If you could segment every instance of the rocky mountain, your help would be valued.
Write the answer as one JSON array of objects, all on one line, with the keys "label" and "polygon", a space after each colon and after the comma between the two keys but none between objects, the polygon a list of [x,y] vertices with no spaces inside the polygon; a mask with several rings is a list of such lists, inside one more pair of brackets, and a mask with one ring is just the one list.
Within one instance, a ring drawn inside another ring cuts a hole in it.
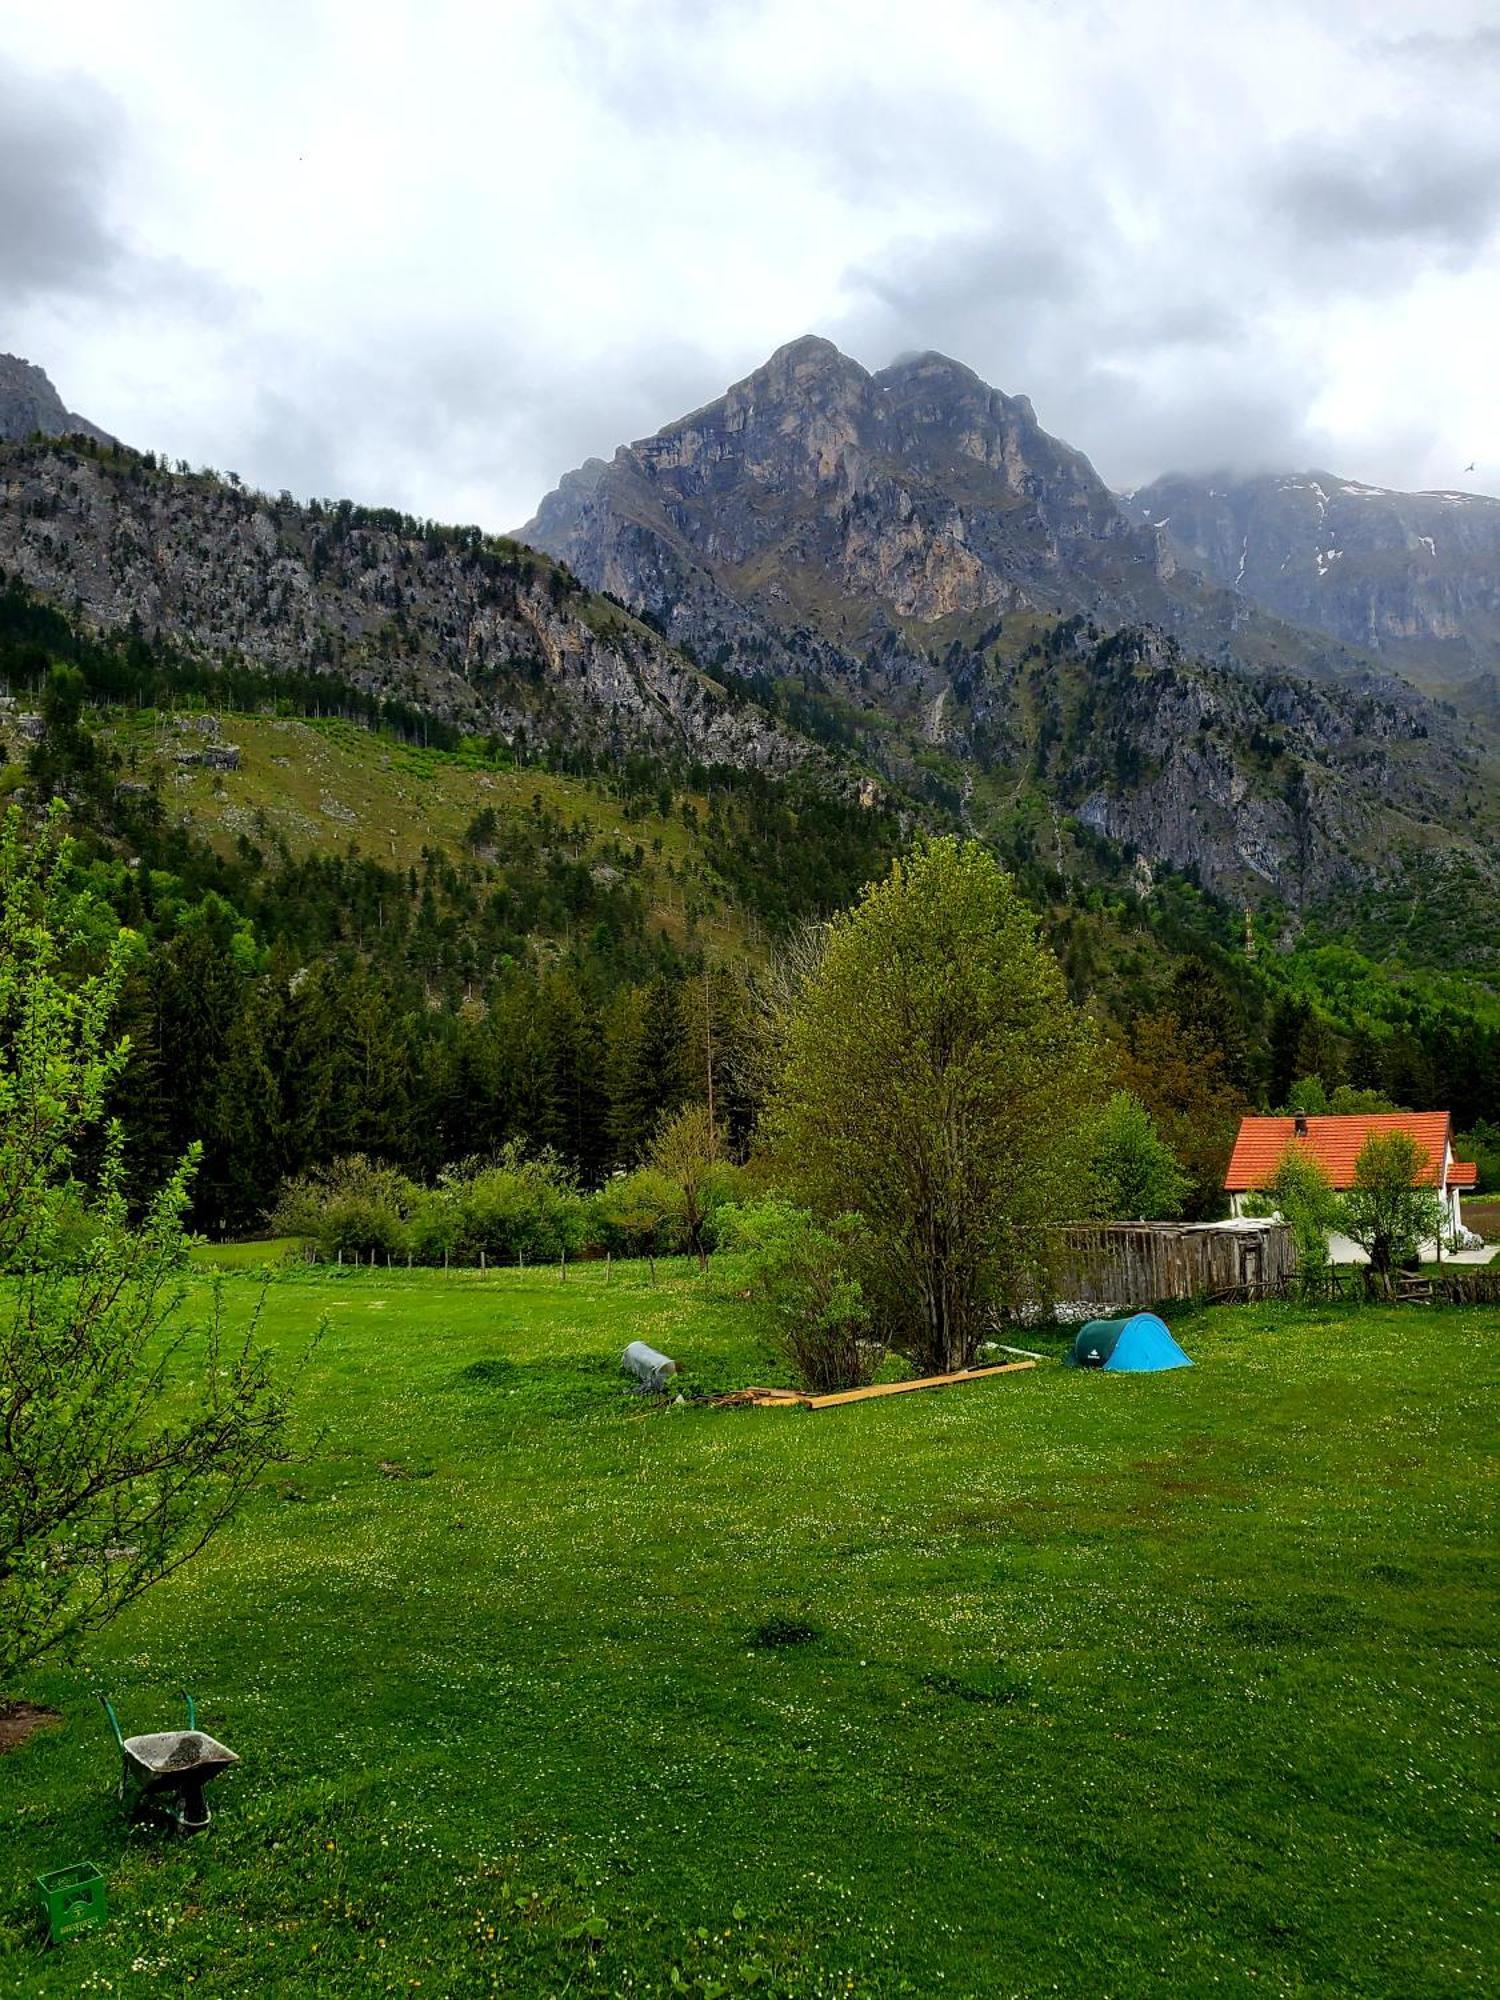
[{"label": "rocky mountain", "polygon": [[517,536],[567,562],[583,579],[652,616],[672,638],[730,666],[786,659],[788,633],[800,634],[791,658],[831,646],[862,657],[875,647],[887,677],[922,679],[921,657],[1011,614],[1087,615],[1104,628],[1152,622],[1207,656],[1354,674],[1369,668],[1345,649],[1280,623],[1181,565],[1165,534],[1123,509],[1084,456],[1041,429],[1028,398],[999,393],[961,364],[934,352],[908,357],[873,375],[823,338],[795,340],[715,402],[565,477]]},{"label": "rocky mountain", "polygon": [[106,443],[31,441],[0,446],[0,571],[93,624],[161,643],[165,662],[184,654],[285,677],[342,688],[524,746],[808,774],[848,797],[957,822],[1014,848],[1045,822],[1054,848],[1102,835],[1145,873],[1168,863],[1225,895],[1311,908],[1440,876],[1483,909],[1500,903],[1496,776],[1473,729],[1333,642],[1282,623],[1180,564],[1160,527],[1129,520],[1083,457],[1043,432],[1025,398],[1003,396],[954,362],[924,354],[872,376],[824,341],[795,342],[712,406],[565,479],[526,531],[534,547],[346,502],[295,504]]},{"label": "rocky mountain", "polygon": [[[715,402],[565,477],[519,534],[631,606],[724,677],[794,676],[866,726],[866,750],[912,780],[941,752],[971,820],[985,775],[1013,800],[1038,785],[1054,805],[1154,859],[1194,869],[1219,890],[1313,901],[1392,874],[1394,859],[1449,845],[1456,867],[1493,879],[1475,830],[1490,823],[1496,785],[1482,748],[1423,697],[1360,653],[1283,620],[1185,563],[1156,518],[1128,515],[1083,456],[1043,431],[1028,400],[996,392],[956,361],[924,353],[872,375],[823,339],[795,341]],[[904,768],[896,723],[921,746]]]},{"label": "rocky mountain", "polygon": [[53,437],[80,435],[108,443],[108,435],[82,417],[68,411],[44,370],[15,355],[0,354],[0,443],[22,440],[38,435]]},{"label": "rocky mountain", "polygon": [[1131,526],[1085,459],[1040,430],[1028,400],[993,392],[968,370],[935,354],[915,357],[873,376],[826,341],[810,337],[787,346],[717,402],[566,478],[520,535],[606,587],[639,594],[644,583],[668,623],[681,622],[680,590],[721,588],[730,598],[761,606],[780,622],[799,609],[842,639],[862,638],[881,624],[994,613],[1036,600],[1073,610],[1122,567],[1154,568],[1155,538]]},{"label": "rocky mountain", "polygon": [[736,700],[629,614],[584,588],[552,559],[470,529],[445,529],[388,511],[279,501],[210,476],[174,473],[117,445],[94,449],[34,442],[0,447],[0,569],[104,628],[125,627],[200,656],[234,660],[283,674],[325,673],[368,694],[414,706],[475,732],[584,746],[604,755],[635,749],[783,770],[802,759],[808,747],[744,700]]},{"label": "rocky mountain", "polygon": [[1227,474],[1205,479],[1165,477],[1129,496],[1126,505],[1137,523],[1163,534],[1179,562],[1285,620],[1316,629],[1380,658],[1415,682],[1500,716],[1500,499],[1458,491],[1404,493],[1375,487],[1324,472],[1236,479]]}]

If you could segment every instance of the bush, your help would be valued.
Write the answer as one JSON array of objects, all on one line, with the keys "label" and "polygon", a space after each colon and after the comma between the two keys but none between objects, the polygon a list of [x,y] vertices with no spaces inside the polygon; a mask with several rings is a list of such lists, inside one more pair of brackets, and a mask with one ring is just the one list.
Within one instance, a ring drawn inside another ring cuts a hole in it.
[{"label": "bush", "polygon": [[370,1256],[403,1254],[407,1246],[407,1225],[421,1192],[398,1170],[362,1155],[351,1155],[285,1182],[270,1219],[274,1233],[310,1238],[325,1261],[341,1256],[362,1261]]},{"label": "bush", "polygon": [[850,1214],[822,1226],[808,1211],[781,1200],[768,1200],[752,1206],[726,1207],[718,1217],[725,1243],[744,1254],[751,1296],[771,1340],[790,1361],[804,1385],[819,1393],[860,1386],[871,1380],[884,1355],[880,1343],[869,1338],[870,1309],[855,1269],[867,1247],[863,1222]]},{"label": "bush", "polygon": [[493,1161],[470,1160],[444,1170],[436,1188],[417,1196],[409,1234],[414,1257],[425,1263],[441,1263],[445,1256],[459,1263],[498,1262],[549,1262],[581,1248],[589,1237],[589,1206],[554,1155],[544,1154],[528,1159],[517,1145],[510,1145]]},{"label": "bush", "polygon": [[602,1246],[619,1256],[655,1258],[679,1247],[676,1191],[665,1175],[650,1166],[617,1175],[606,1183],[594,1200],[594,1225]]}]

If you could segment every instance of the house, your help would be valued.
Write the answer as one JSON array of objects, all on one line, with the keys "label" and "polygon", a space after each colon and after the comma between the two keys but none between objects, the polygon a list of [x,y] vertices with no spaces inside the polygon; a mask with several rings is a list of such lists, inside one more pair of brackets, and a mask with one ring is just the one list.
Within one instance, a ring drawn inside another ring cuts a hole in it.
[{"label": "house", "polygon": [[[1356,1159],[1369,1137],[1399,1131],[1411,1136],[1423,1158],[1416,1184],[1432,1187],[1440,1196],[1449,1228],[1459,1242],[1463,1241],[1460,1194],[1478,1183],[1476,1165],[1454,1160],[1449,1112],[1348,1114],[1344,1115],[1293,1114],[1282,1116],[1247,1116],[1242,1119],[1224,1182],[1235,1217],[1247,1213],[1247,1197],[1269,1185],[1288,1146],[1305,1146],[1324,1169],[1335,1191],[1346,1191],[1353,1186]],[[1340,1232],[1330,1234],[1329,1253],[1334,1263],[1365,1263],[1367,1253]],[[1435,1256],[1438,1247],[1430,1242],[1422,1247],[1425,1258]]]}]

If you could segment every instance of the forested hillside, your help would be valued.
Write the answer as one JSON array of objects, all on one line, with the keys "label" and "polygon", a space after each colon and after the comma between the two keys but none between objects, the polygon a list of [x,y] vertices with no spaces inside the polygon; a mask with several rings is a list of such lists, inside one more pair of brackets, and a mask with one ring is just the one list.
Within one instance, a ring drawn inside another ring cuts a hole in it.
[{"label": "forested hillside", "polygon": [[[360,1150],[422,1174],[511,1141],[554,1151],[586,1183],[638,1158],[667,1110],[708,1090],[738,1143],[755,1111],[747,1043],[763,968],[798,925],[851,901],[921,824],[944,824],[941,806],[851,793],[802,767],[781,775],[640,758],[603,769],[583,752],[528,755],[397,708],[330,717],[334,683],[216,669],[140,637],[108,638],[83,628],[11,581],[0,589],[0,679],[12,689],[0,788],[30,814],[55,793],[69,800],[81,888],[141,936],[122,1020],[134,1048],[119,1096],[138,1184],[149,1185],[192,1139],[205,1145],[194,1213],[205,1228],[257,1226],[286,1174]],[[1056,948],[1073,994],[1101,1016],[1118,1073],[1150,1106],[1195,1176],[1194,1206],[1211,1207],[1234,1118],[1246,1103],[1282,1103],[1299,1078],[1379,1090],[1401,1103],[1449,1103],[1461,1121],[1500,1117],[1500,1005],[1482,980],[1375,961],[1309,933],[1293,944],[1274,908],[1247,920],[1167,869],[1146,882],[1127,851],[1075,818],[1028,814],[998,820],[1000,847]]]}]

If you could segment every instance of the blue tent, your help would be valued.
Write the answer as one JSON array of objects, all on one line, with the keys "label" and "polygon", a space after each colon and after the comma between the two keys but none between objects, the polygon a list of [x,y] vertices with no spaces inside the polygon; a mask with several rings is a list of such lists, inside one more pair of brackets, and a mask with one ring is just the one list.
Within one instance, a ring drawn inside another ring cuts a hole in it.
[{"label": "blue tent", "polygon": [[1079,1330],[1069,1357],[1071,1365],[1137,1372],[1168,1370],[1193,1365],[1162,1320],[1154,1313],[1141,1311],[1122,1319],[1089,1321]]}]

